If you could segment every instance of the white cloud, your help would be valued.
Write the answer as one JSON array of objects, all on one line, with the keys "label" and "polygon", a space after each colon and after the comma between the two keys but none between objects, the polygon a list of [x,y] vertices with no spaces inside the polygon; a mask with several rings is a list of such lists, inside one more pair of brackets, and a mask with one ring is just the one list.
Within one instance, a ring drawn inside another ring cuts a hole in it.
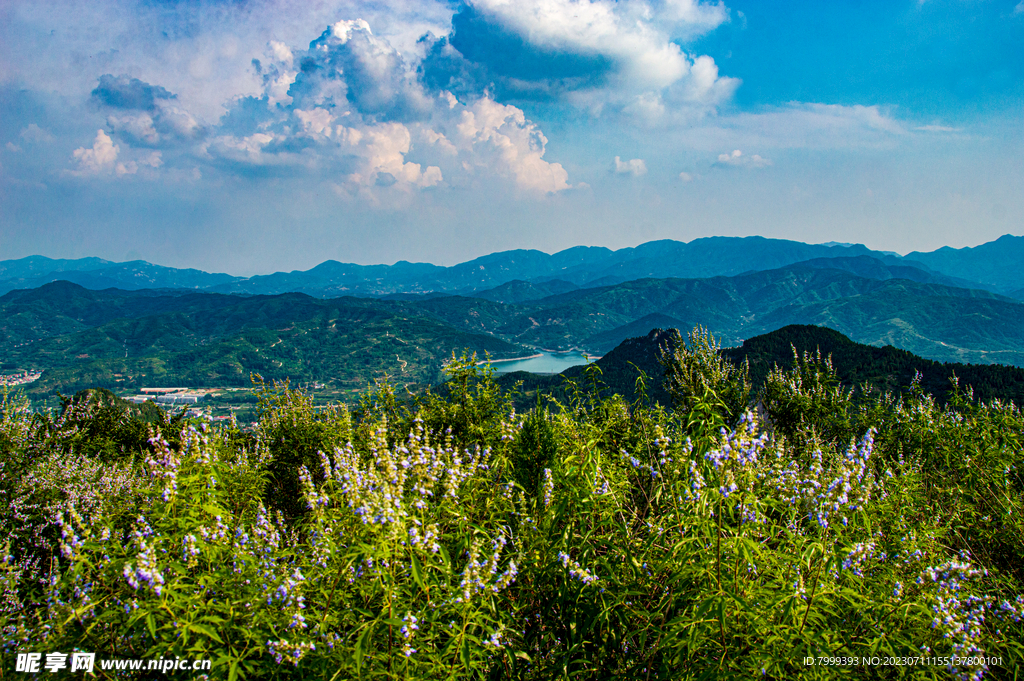
[{"label": "white cloud", "polygon": [[6,149],[14,153],[23,151],[21,147],[11,142],[6,142]]},{"label": "white cloud", "polygon": [[1018,16],[1024,14],[1024,0],[1020,1],[1014,8],[1012,12],[1012,16]]},{"label": "white cloud", "polygon": [[647,168],[643,159],[632,159],[628,161],[622,161],[618,155],[614,159],[613,169],[616,174],[629,174],[635,177],[641,176],[647,173]]},{"label": "white cloud", "polygon": [[663,87],[686,74],[685,55],[669,38],[688,38],[708,32],[726,21],[728,17],[723,4],[709,5],[688,0],[675,0],[653,4],[640,0],[470,0],[476,10],[488,15],[540,48],[604,55],[616,58],[624,65],[626,74],[636,76],[644,82]]},{"label": "white cloud", "polygon": [[744,156],[741,150],[737,149],[729,153],[725,153],[718,155],[717,164],[737,167],[754,168],[763,168],[772,165],[772,161],[755,154],[751,156]]},{"label": "white cloud", "polygon": [[[416,80],[412,68],[387,41],[374,35],[366,21],[354,20],[333,23],[305,52],[272,45],[274,62],[263,65],[265,99],[235,102],[246,130],[217,130],[201,148],[208,158],[230,168],[278,167],[319,172],[345,192],[364,195],[368,192],[418,189],[447,184],[465,185],[480,177],[496,177],[512,183],[519,190],[542,194],[571,188],[564,167],[543,159],[547,140],[542,131],[516,106],[500,104],[487,95],[463,103],[446,91],[437,96],[428,95]],[[290,61],[305,63],[303,71],[294,77],[287,103],[281,97],[279,75]]]},{"label": "white cloud", "polygon": [[157,168],[163,165],[162,152],[158,151],[154,151],[139,161],[140,164],[148,166],[152,168]]},{"label": "white cloud", "polygon": [[291,67],[294,59],[292,51],[283,43],[275,40],[269,41],[269,46],[275,59],[288,67]]},{"label": "white cloud", "polygon": [[73,174],[82,175],[90,175],[109,174],[114,168],[120,149],[103,130],[98,130],[92,148],[81,148],[74,150],[73,157],[78,163],[78,170]]},{"label": "white cloud", "polygon": [[121,149],[103,130],[98,130],[92,147],[75,149],[72,155],[78,166],[77,170],[69,171],[71,175],[82,177],[95,176],[115,176],[120,177],[137,174],[141,168],[155,169],[163,165],[162,152],[158,151],[152,151],[133,160],[129,159],[119,160]]},{"label": "white cloud", "polygon": [[441,109],[442,115],[447,115],[456,123],[453,134],[449,137],[458,151],[463,167],[486,168],[498,176],[511,178],[520,189],[543,193],[556,192],[570,188],[567,171],[558,163],[543,160],[547,138],[536,124],[526,118],[523,111],[514,106],[497,103],[487,96],[467,105],[456,104],[453,108]]},{"label": "white cloud", "polygon": [[573,89],[566,97],[571,103],[598,112],[609,103],[646,120],[662,116],[666,111],[660,99],[671,100],[674,106],[701,109],[713,108],[730,97],[740,83],[737,79],[720,77],[712,57],[687,55],[673,39],[690,38],[710,31],[729,19],[723,4],[712,5],[686,0],[667,0],[654,4],[639,0],[471,0],[472,7],[491,21],[514,33],[541,52],[566,53],[603,59],[611,67],[604,84]]},{"label": "white cloud", "polygon": [[242,138],[229,135],[225,135],[214,138],[204,147],[204,151],[216,158],[251,166],[282,165],[289,165],[298,162],[294,154],[264,154],[263,149],[276,139],[273,134],[263,133],[256,133]]},{"label": "white cloud", "polygon": [[31,142],[43,142],[48,143],[54,140],[54,136],[44,129],[39,127],[36,123],[32,123],[21,130],[20,135],[21,138]]},{"label": "white cloud", "polygon": [[769,108],[761,111],[723,115],[708,119],[700,125],[663,133],[667,143],[718,155],[723,148],[732,149],[756,148],[760,150],[783,149],[890,149],[908,133],[905,125],[876,106],[850,106],[794,102],[785,106]]},{"label": "white cloud", "polygon": [[690,182],[694,180],[694,176],[687,172],[683,171],[678,174],[678,178],[683,182],[686,183]]},{"label": "white cloud", "polygon": [[335,118],[328,110],[321,108],[315,108],[309,111],[305,111],[300,109],[294,109],[294,114],[301,122],[303,131],[310,134],[321,134],[329,138],[332,133],[331,125]]},{"label": "white cloud", "polygon": [[963,129],[935,124],[931,124],[929,125],[918,126],[913,129],[919,131],[941,133],[958,132]]},{"label": "white cloud", "polygon": [[166,146],[192,142],[203,134],[203,128],[190,113],[179,107],[160,102],[152,112],[120,111],[107,116],[107,127],[123,140],[134,146]]},{"label": "white cloud", "polygon": [[131,140],[137,143],[153,145],[160,143],[160,135],[156,130],[152,116],[147,113],[128,113],[111,115],[107,117],[107,124],[111,131],[127,136]]},{"label": "white cloud", "polygon": [[409,129],[401,123],[392,122],[367,127],[363,130],[349,129],[339,126],[337,135],[343,150],[356,155],[362,160],[356,169],[345,178],[346,182],[354,185],[367,186],[375,185],[390,186],[397,184],[404,187],[414,186],[427,187],[437,185],[443,178],[439,167],[431,166],[424,168],[418,163],[404,161],[412,142]]}]

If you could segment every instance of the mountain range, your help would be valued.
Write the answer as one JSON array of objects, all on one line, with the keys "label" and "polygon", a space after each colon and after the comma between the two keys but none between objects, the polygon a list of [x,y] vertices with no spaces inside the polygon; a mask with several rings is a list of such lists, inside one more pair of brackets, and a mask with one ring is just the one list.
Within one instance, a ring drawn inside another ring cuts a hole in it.
[{"label": "mountain range", "polygon": [[311,270],[246,278],[161,267],[142,262],[112,263],[98,259],[52,260],[38,256],[0,263],[0,285],[9,289],[0,298],[0,348],[3,370],[42,369],[43,377],[30,389],[41,394],[87,387],[126,388],[137,385],[243,385],[254,371],[269,379],[313,380],[353,391],[387,374],[414,385],[437,381],[444,359],[464,350],[505,358],[577,348],[599,356],[655,328],[709,328],[727,347],[792,324],[828,327],[866,345],[896,347],[934,361],[1024,366],[1024,307],[1010,266],[1024,257],[1024,238],[1008,236],[973,249],[947,249],[905,257],[870,251],[861,245],[814,245],[756,237],[699,239],[689,243],[662,241],[618,251],[584,246],[551,255],[529,250],[497,253],[452,267],[407,263],[365,266],[326,262]]},{"label": "mountain range", "polygon": [[359,265],[328,260],[309,270],[240,277],[197,270],[168,268],[142,261],[116,263],[96,258],[57,260],[36,256],[0,262],[0,294],[18,288],[33,288],[58,280],[70,281],[90,289],[118,288],[128,290],[158,288],[185,288],[210,292],[261,295],[300,292],[316,297],[373,296],[408,293],[476,294],[514,281],[529,282],[545,295],[561,292],[557,287],[590,287],[614,284],[644,278],[705,278],[768,270],[811,260],[867,256],[893,267],[905,266],[942,278],[950,285],[988,290],[1013,297],[1024,295],[1017,271],[1024,260],[1024,237],[1006,235],[995,241],[972,248],[914,252],[906,256],[871,250],[860,244],[813,244],[760,237],[706,237],[686,243],[664,239],[617,250],[600,247],[577,246],[551,255],[535,250],[515,250],[493,253],[450,267],[400,261],[392,265]]}]

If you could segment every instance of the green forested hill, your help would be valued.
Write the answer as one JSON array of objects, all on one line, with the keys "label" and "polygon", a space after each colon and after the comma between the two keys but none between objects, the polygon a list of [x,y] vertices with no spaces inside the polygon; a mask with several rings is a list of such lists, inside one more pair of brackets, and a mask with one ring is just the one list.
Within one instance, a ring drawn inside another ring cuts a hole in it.
[{"label": "green forested hill", "polygon": [[749,362],[752,383],[759,387],[774,366],[789,370],[794,364],[794,348],[799,354],[810,353],[830,357],[838,378],[843,384],[852,387],[866,382],[883,391],[901,392],[907,389],[918,373],[921,389],[941,400],[950,391],[952,376],[957,376],[961,390],[972,389],[975,397],[986,402],[996,398],[1024,405],[1024,369],[1012,366],[942,363],[920,357],[892,346],[876,347],[854,342],[842,334],[832,329],[808,325],[793,325],[746,340],[740,347],[722,349],[722,354],[736,364]]},{"label": "green forested hill", "polygon": [[209,294],[162,296],[132,292],[92,292],[64,282],[28,292],[14,292],[0,299],[5,324],[5,364],[46,369],[41,379],[31,385],[30,392],[40,394],[91,387],[128,387],[134,385],[248,385],[252,371],[269,379],[315,380],[347,388],[360,388],[388,373],[401,383],[431,383],[437,380],[442,360],[466,349],[500,358],[526,354],[528,350],[496,337],[453,327],[430,315],[398,305],[357,299],[318,300],[302,294],[246,297]]},{"label": "green forested hill", "polygon": [[579,348],[595,354],[606,354],[626,339],[645,335],[653,328],[708,328],[727,346],[795,323],[830,327],[861,343],[895,346],[933,360],[983,364],[1024,365],[1024,303],[989,292],[949,286],[924,273],[916,281],[896,276],[909,268],[864,258],[847,258],[838,264],[820,261],[734,276],[705,279],[641,279],[607,286],[577,289],[538,299],[527,299],[543,287],[527,285],[507,287],[523,295],[518,303],[450,295],[400,299],[345,298],[317,299],[301,293],[249,296],[173,291],[91,291],[64,281],[34,289],[14,291],[0,297],[0,346],[6,367],[47,370],[31,390],[49,392],[82,387],[179,384],[240,385],[255,371],[269,378],[319,381],[347,387],[365,385],[386,372],[416,383],[434,381],[442,359],[465,349],[499,358],[527,355],[538,349],[561,350]]},{"label": "green forested hill", "polygon": [[[975,398],[985,402],[998,399],[1024,406],[1024,369],[1010,366],[939,363],[891,346],[877,347],[855,342],[833,329],[807,325],[790,325],[772,332],[748,339],[740,346],[723,348],[720,354],[738,367],[749,362],[751,387],[758,390],[774,367],[789,370],[795,365],[794,352],[830,358],[838,380],[845,387],[856,387],[868,383],[880,391],[896,394],[906,393],[917,376],[921,389],[943,402],[952,388],[951,378],[957,377],[961,391],[972,391]],[[637,398],[637,380],[643,372],[648,397],[666,406],[670,401],[663,382],[662,352],[670,351],[685,340],[676,330],[655,329],[643,336],[628,339],[595,362],[600,380],[608,392],[622,395],[631,401]],[[516,372],[500,376],[498,381],[507,388],[520,381],[526,397],[522,405],[529,406],[531,397],[537,392],[550,394],[564,401],[569,395],[566,383],[573,381],[582,386],[589,385],[585,367],[577,365],[553,377]]]},{"label": "green forested hill", "polygon": [[990,363],[1024,364],[1024,304],[989,292],[893,278],[882,280],[856,276],[845,270],[814,267],[802,263],[779,269],[736,276],[707,279],[644,279],[611,286],[580,290],[521,304],[522,312],[498,331],[534,346],[557,349],[579,346],[597,353],[606,352],[623,340],[649,331],[636,323],[647,316],[655,326],[664,326],[668,318],[684,330],[703,324],[729,344],[794,323],[813,323],[837,328],[859,342],[876,344],[893,343],[910,351],[939,360]]}]

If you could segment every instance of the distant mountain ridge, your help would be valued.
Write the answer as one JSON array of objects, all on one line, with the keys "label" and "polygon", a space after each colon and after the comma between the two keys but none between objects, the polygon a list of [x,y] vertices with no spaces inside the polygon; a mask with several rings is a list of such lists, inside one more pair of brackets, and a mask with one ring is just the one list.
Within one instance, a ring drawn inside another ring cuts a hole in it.
[{"label": "distant mountain ridge", "polygon": [[647,335],[652,328],[676,328],[685,333],[700,324],[729,345],[793,324],[826,326],[870,346],[892,345],[933,360],[1024,366],[1024,303],[989,291],[947,285],[948,278],[903,263],[889,264],[868,256],[806,260],[772,270],[698,279],[648,278],[583,289],[561,279],[535,283],[511,282],[474,296],[394,294],[377,298],[347,296],[321,300],[300,292],[271,295],[236,295],[189,289],[90,290],[64,280],[0,296],[0,350],[9,369],[38,369],[44,372],[33,392],[136,385],[243,385],[252,371],[271,379],[314,380],[349,391],[388,374],[419,384],[430,383],[453,351],[489,352],[495,358],[521,357],[542,350],[582,349],[603,356],[627,339]]},{"label": "distant mountain ridge", "polygon": [[[359,265],[328,260],[308,270],[244,277],[159,266],[143,261],[116,263],[97,258],[58,260],[37,256],[0,262],[0,294],[19,288],[36,288],[51,281],[68,280],[90,289],[118,288],[128,290],[155,288],[184,288],[220,293],[263,295],[298,292],[321,298],[348,296],[377,297],[396,294],[448,293],[464,295],[484,293],[518,280],[538,287],[537,297],[556,292],[549,285],[588,288],[647,278],[705,278],[771,270],[800,262],[868,257],[890,267],[910,267],[933,278],[933,282],[1024,297],[1024,286],[1016,273],[1024,268],[1024,237],[1006,235],[993,242],[968,249],[942,248],[929,253],[913,252],[904,257],[871,249],[859,244],[815,244],[760,237],[706,237],[687,242],[660,240],[616,250],[600,247],[577,246],[552,254],[526,249],[497,252],[449,267],[400,261],[392,265]],[[525,300],[523,291],[492,294],[509,303]]]},{"label": "distant mountain ridge", "polygon": [[[906,257],[872,251],[861,245],[815,245],[757,237],[715,237],[684,243],[663,240],[617,251],[596,247],[576,247],[551,255],[529,249],[494,253],[450,268],[421,263],[364,266],[327,261],[309,270],[245,278],[158,266],[143,262],[113,263],[97,258],[54,260],[38,256],[0,263],[0,347],[7,369],[39,369],[45,373],[31,390],[44,393],[83,387],[125,387],[139,383],[241,385],[253,370],[270,379],[313,380],[351,391],[387,374],[421,385],[434,381],[446,356],[465,350],[506,358],[547,350],[579,349],[604,356],[630,338],[645,337],[653,329],[707,327],[728,346],[793,324],[828,327],[859,343],[880,347],[890,345],[934,361],[1024,366],[1024,302],[1009,295],[1024,289],[1011,274],[1024,251],[1024,238],[1007,236],[975,249],[947,249]],[[985,284],[963,276],[987,276]]]},{"label": "distant mountain ridge", "polygon": [[40,256],[31,256],[17,260],[0,261],[0,294],[17,289],[33,289],[58,280],[68,281],[93,290],[113,288],[128,290],[173,288],[194,289],[206,289],[232,281],[237,278],[226,274],[213,274],[194,269],[179,269],[160,266],[140,260],[121,263],[116,263],[97,258],[84,258],[76,260],[56,260]]},{"label": "distant mountain ridge", "polygon": [[907,259],[917,260],[933,270],[955,275],[1001,292],[1010,293],[1019,291],[1024,285],[1021,274],[1024,269],[1024,238],[1010,235],[1004,235],[993,241],[974,247],[956,249],[944,247],[928,253],[913,252],[907,255]]}]

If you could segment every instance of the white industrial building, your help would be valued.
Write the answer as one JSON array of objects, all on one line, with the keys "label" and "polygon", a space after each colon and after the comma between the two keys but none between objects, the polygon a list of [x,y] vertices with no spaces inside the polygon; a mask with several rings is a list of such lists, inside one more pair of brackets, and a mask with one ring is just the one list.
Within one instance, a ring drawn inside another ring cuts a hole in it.
[{"label": "white industrial building", "polygon": [[187,392],[164,394],[150,395],[136,395],[125,399],[134,403],[143,403],[150,400],[159,405],[177,405],[196,404],[205,397],[205,393]]}]

